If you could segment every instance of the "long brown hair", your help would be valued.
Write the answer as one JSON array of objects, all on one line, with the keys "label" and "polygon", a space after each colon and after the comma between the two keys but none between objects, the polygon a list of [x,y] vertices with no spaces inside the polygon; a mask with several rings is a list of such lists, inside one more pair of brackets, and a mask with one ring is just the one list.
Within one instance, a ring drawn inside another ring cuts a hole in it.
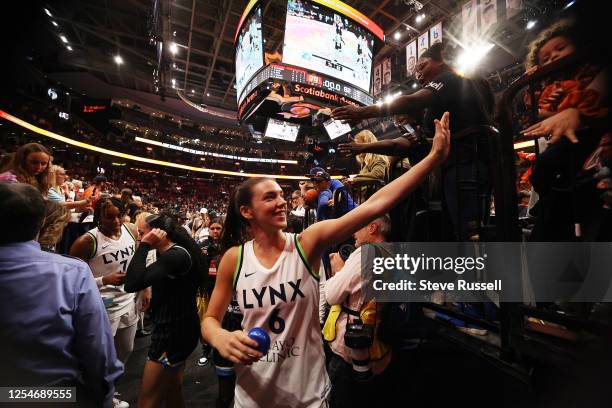
[{"label": "long brown hair", "polygon": [[[52,162],[52,156],[49,150],[41,144],[35,143],[28,143],[18,148],[14,155],[9,168],[15,175],[19,181],[31,185],[39,190],[43,196],[46,196],[50,186],[49,183],[49,173]],[[28,156],[32,153],[36,153],[41,152],[49,156],[49,163],[42,173],[35,176],[30,176],[26,169],[26,161]]]},{"label": "long brown hair", "polygon": [[262,182],[273,179],[262,177],[249,178],[240,184],[233,190],[227,213],[220,242],[221,250],[222,254],[232,247],[244,243],[250,239],[250,225],[247,219],[244,218],[240,212],[240,207],[244,205],[251,206],[253,195],[253,187]]},{"label": "long brown hair", "polygon": [[41,245],[50,247],[56,245],[61,238],[65,225],[70,221],[70,214],[64,205],[51,201],[45,201],[46,210],[44,222],[39,234],[38,241]]}]

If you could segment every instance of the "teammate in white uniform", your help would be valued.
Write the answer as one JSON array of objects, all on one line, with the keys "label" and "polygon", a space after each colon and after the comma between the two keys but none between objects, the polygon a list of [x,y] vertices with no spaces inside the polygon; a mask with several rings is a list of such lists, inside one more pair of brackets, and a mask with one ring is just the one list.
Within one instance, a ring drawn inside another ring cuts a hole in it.
[{"label": "teammate in white uniform", "polygon": [[[236,364],[235,407],[273,407],[288,406],[316,408],[325,406],[330,387],[329,379],[324,367],[324,357],[318,315],[318,274],[320,259],[325,249],[348,238],[361,227],[387,212],[416,188],[431,171],[447,157],[450,146],[450,136],[447,112],[440,121],[436,121],[436,134],[430,154],[405,174],[377,192],[365,203],[338,219],[327,220],[314,224],[298,235],[284,233],[287,206],[280,186],[272,179],[256,178],[247,180],[236,188],[225,223],[222,241],[222,250],[226,249],[217,272],[217,280],[202,328],[202,336],[226,358]],[[237,299],[243,314],[242,330],[230,331],[221,328],[221,321],[234,294]],[[265,356],[257,350],[258,343],[247,336],[246,330],[259,326],[269,334],[271,341],[270,349]],[[247,230],[253,239],[245,243]]]},{"label": "teammate in white uniform", "polygon": [[[133,349],[138,317],[137,313],[134,293],[128,293],[124,290],[123,282],[127,268],[135,252],[137,231],[133,224],[123,224],[124,207],[121,201],[115,198],[101,198],[96,204],[94,212],[94,223],[96,227],[86,233],[76,240],[71,249],[70,254],[83,260],[89,264],[105,304],[114,338],[117,357],[125,364]],[[120,400],[114,399],[115,407],[126,407],[130,405]]]}]

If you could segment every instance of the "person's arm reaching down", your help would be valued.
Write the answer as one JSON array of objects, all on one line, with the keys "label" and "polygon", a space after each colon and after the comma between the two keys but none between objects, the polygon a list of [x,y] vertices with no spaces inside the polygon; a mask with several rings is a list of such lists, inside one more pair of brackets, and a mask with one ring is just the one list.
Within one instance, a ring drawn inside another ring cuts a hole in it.
[{"label": "person's arm reaching down", "polygon": [[233,287],[233,277],[242,249],[238,247],[233,247],[224,254],[219,265],[216,282],[201,328],[202,337],[225,358],[237,364],[250,364],[264,356],[257,349],[257,342],[247,336],[244,331],[238,330],[231,332],[222,328],[221,323],[232,297]]}]

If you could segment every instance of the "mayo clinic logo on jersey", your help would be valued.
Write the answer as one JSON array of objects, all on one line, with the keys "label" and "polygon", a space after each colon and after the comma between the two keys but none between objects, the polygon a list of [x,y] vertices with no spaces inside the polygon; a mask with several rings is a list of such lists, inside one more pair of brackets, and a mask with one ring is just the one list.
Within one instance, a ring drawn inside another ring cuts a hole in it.
[{"label": "mayo clinic logo on jersey", "polygon": [[260,362],[276,363],[292,357],[298,357],[301,355],[300,351],[300,347],[295,345],[295,337],[291,337],[284,340],[276,340],[270,344],[270,348],[267,354],[258,360]]},{"label": "mayo clinic logo on jersey", "polygon": [[282,301],[286,303],[293,302],[300,297],[305,299],[305,296],[300,287],[302,279],[297,279],[296,281],[292,281],[281,283],[278,287],[268,286],[264,286],[260,288],[243,289],[242,292],[242,298],[245,309],[250,309],[255,307],[255,305],[260,308],[269,305],[273,306]]},{"label": "mayo clinic logo on jersey", "polygon": [[427,88],[432,88],[436,90],[437,91],[438,91],[445,85],[441,82],[430,82],[424,87]]}]

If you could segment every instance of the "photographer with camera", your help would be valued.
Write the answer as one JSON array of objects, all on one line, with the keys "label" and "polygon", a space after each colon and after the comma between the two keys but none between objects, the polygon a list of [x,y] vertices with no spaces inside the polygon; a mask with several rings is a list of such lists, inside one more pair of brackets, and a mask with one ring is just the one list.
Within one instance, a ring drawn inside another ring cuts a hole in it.
[{"label": "photographer with camera", "polygon": [[[391,221],[389,215],[382,215],[354,233],[356,250],[346,258],[346,253],[333,253],[330,257],[333,276],[325,284],[325,296],[329,305],[334,305],[326,322],[323,332],[333,354],[328,362],[328,371],[332,385],[331,397],[332,407],[378,406],[385,393],[383,387],[389,384],[385,370],[391,360],[391,348],[380,341],[377,337],[376,323],[381,320],[374,318],[374,322],[361,320],[364,309],[370,309],[372,305],[365,299],[362,290],[361,263],[361,246],[366,243],[378,243],[387,242],[391,229]],[[367,381],[367,392],[362,395],[358,391],[363,381]],[[369,396],[377,398],[375,405],[367,404]],[[374,315],[381,307],[374,305]]]}]

